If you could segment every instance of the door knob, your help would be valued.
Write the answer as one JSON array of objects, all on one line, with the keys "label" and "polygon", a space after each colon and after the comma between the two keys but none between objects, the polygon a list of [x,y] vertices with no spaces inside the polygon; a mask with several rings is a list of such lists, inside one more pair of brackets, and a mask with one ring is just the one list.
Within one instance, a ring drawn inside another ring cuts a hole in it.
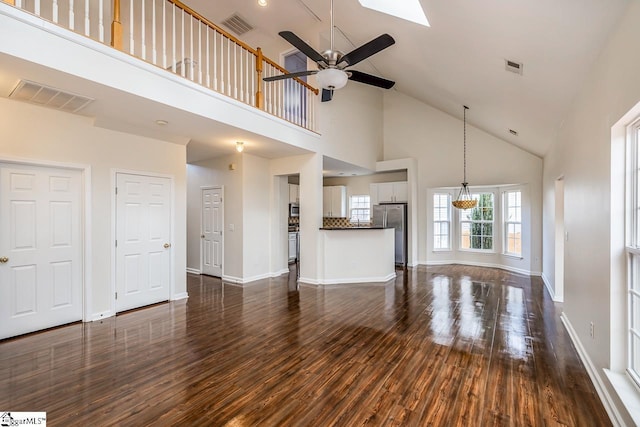
[{"label": "door knob", "polygon": [[204,233],[202,236],[201,234],[201,238],[204,239],[205,237]]},{"label": "door knob", "polygon": [[0,263],[7,263],[9,260],[9,258],[5,257],[0,257]]},{"label": "door knob", "polygon": [[165,249],[167,249],[171,247],[171,244],[167,243],[166,243],[163,245]]}]

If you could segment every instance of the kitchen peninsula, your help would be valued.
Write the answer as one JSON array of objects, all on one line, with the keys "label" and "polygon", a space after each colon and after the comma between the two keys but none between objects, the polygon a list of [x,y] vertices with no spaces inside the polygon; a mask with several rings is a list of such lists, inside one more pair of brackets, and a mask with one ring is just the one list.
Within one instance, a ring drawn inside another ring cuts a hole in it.
[{"label": "kitchen peninsula", "polygon": [[331,227],[321,228],[319,233],[320,259],[319,284],[387,282],[395,277],[395,263],[394,259],[395,249],[394,228],[368,227]]}]

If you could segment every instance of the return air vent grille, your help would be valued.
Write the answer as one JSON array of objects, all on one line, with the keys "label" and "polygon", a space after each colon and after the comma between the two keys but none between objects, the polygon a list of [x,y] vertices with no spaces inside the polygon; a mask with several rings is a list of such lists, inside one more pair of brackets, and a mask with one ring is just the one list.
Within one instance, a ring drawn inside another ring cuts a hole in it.
[{"label": "return air vent grille", "polygon": [[505,59],[505,69],[508,71],[518,74],[522,75],[523,73],[523,63],[516,62],[511,60]]},{"label": "return air vent grille", "polygon": [[67,112],[73,113],[77,113],[83,108],[93,101],[93,99],[57,89],[26,80],[21,80],[11,93],[8,98],[27,102],[38,105],[45,106]]},{"label": "return air vent grille", "polygon": [[240,36],[254,29],[254,27],[250,24],[243,18],[236,13],[235,13],[230,17],[221,23],[228,28],[233,32],[239,36]]}]

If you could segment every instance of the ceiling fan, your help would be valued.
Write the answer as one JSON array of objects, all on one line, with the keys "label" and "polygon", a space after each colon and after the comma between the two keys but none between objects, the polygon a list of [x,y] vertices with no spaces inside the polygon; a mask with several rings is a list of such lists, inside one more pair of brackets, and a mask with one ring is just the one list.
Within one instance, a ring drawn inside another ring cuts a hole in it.
[{"label": "ceiling fan", "polygon": [[334,90],[344,87],[348,79],[386,89],[392,88],[396,82],[354,70],[344,70],[358,63],[394,44],[395,40],[388,34],[383,34],[346,54],[334,49],[333,0],[331,0],[330,17],[331,15],[330,49],[320,54],[291,31],[283,31],[278,34],[312,60],[318,64],[318,70],[310,70],[267,77],[262,80],[268,82],[311,75],[316,75],[318,83],[322,88],[322,103],[332,100]]}]

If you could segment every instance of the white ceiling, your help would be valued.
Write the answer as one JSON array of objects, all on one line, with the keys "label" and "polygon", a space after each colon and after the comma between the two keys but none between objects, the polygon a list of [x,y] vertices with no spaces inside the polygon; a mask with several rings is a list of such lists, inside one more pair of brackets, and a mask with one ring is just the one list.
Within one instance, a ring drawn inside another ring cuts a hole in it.
[{"label": "white ceiling", "polygon": [[[336,47],[345,53],[385,32],[393,36],[396,44],[353,68],[397,81],[394,89],[407,94],[457,117],[462,118],[462,105],[468,105],[467,122],[539,156],[546,153],[587,74],[608,36],[628,4],[626,0],[420,0],[432,27],[428,28],[361,7],[357,0],[339,0],[335,2]],[[274,59],[292,47],[276,34],[283,30],[291,30],[319,51],[327,49],[330,24],[329,0],[270,0],[266,9],[258,6],[256,0],[184,0],[187,5],[218,24],[236,12],[256,28],[239,38],[251,45],[260,47]],[[505,59],[523,63],[523,76],[505,70]],[[519,136],[510,135],[509,129],[517,130]]]}]

